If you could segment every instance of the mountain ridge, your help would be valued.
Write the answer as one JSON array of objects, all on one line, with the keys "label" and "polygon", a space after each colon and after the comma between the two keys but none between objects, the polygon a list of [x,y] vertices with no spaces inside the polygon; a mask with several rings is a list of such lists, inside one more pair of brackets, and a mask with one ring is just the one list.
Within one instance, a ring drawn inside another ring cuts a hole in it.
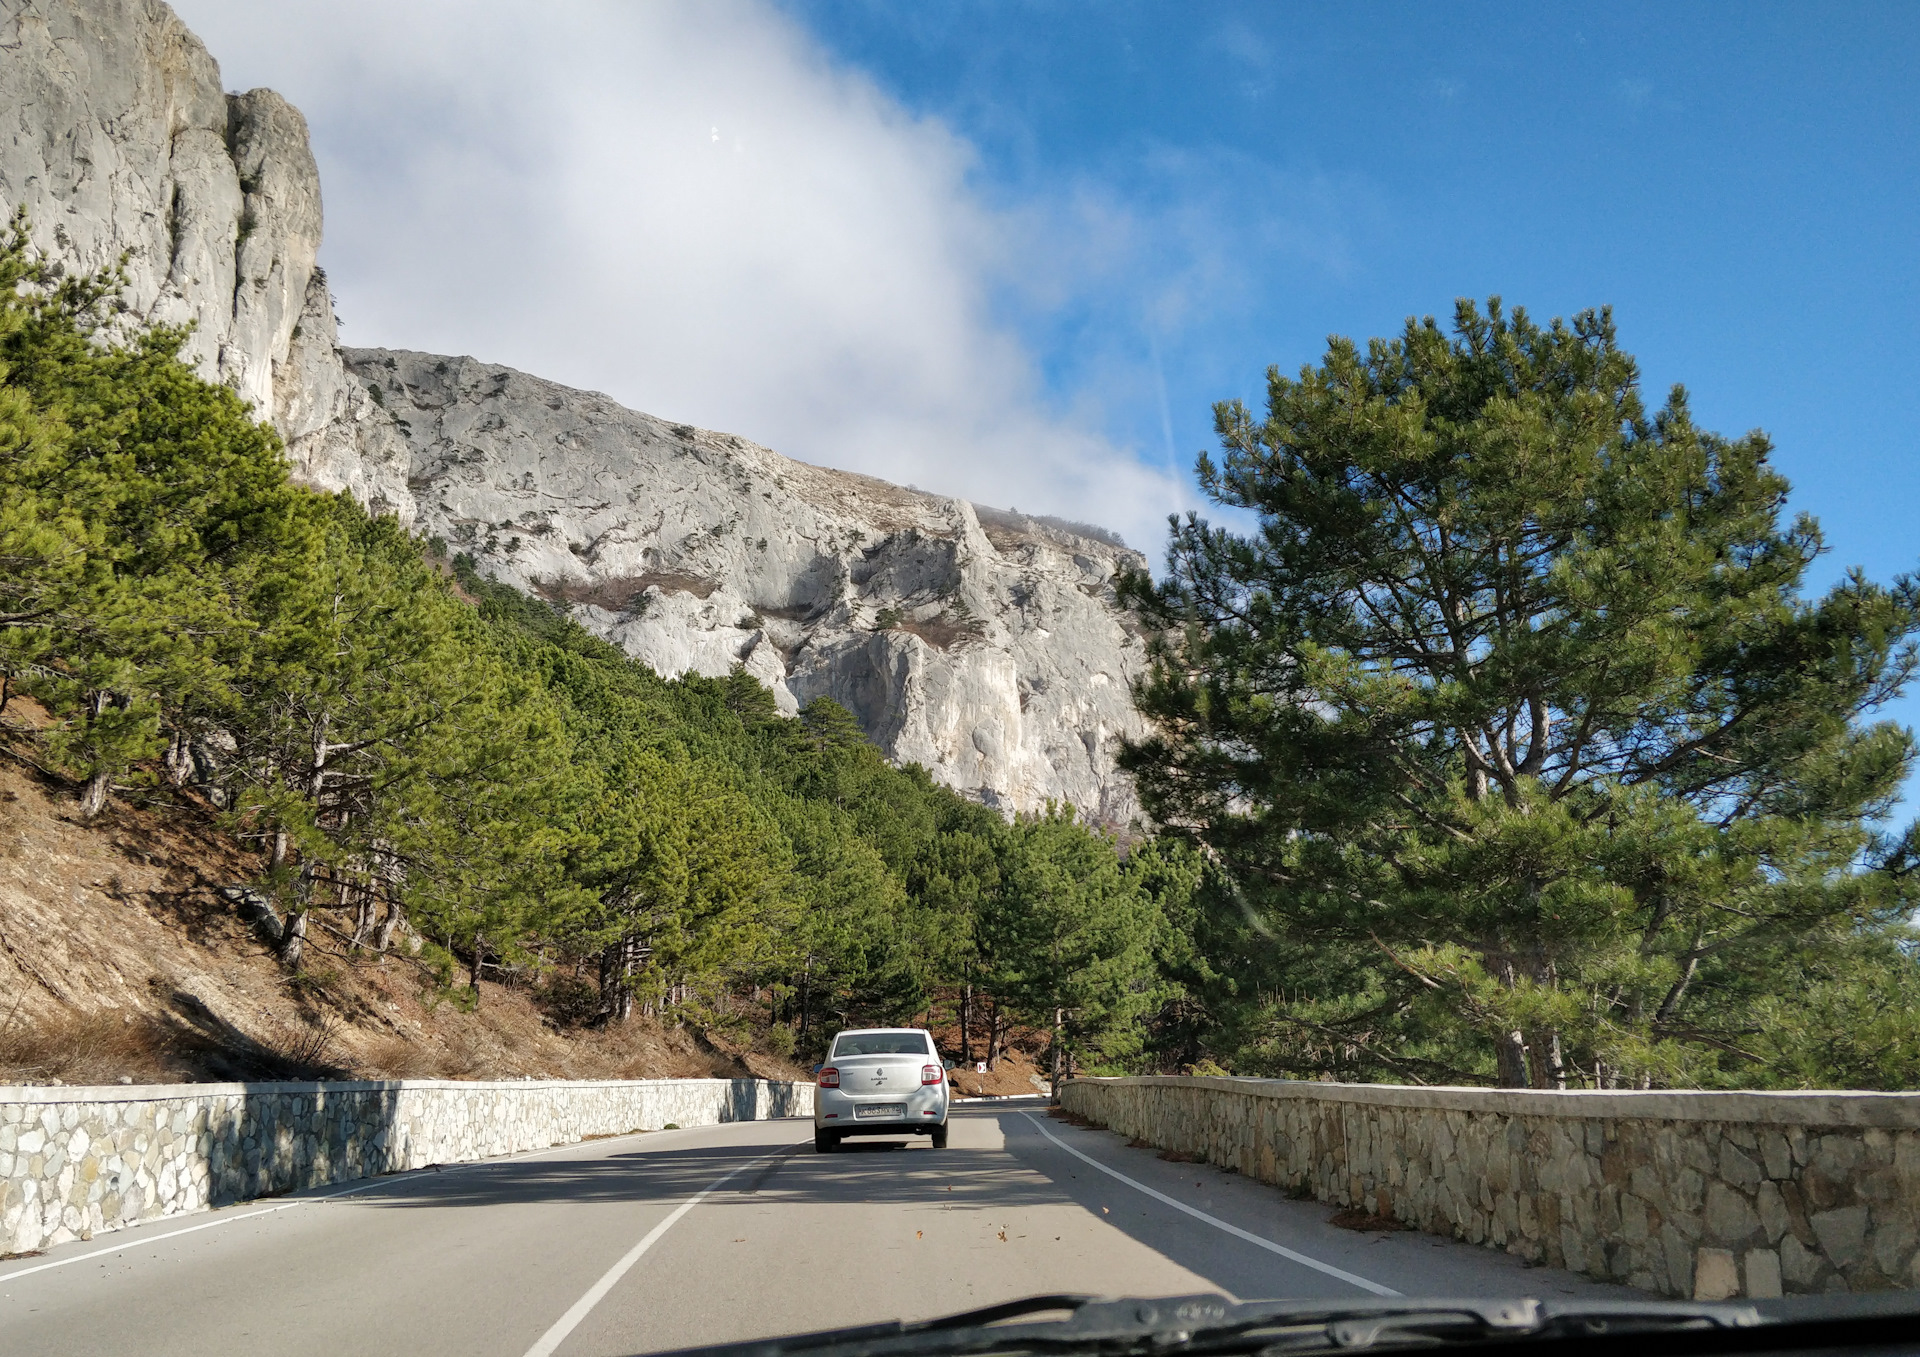
[{"label": "mountain ridge", "polygon": [[227,94],[214,57],[161,0],[0,0],[0,103],[11,123],[0,138],[0,195],[28,212],[35,247],[67,269],[123,269],[128,322],[192,327],[181,355],[207,377],[230,384],[281,432],[297,480],[339,492],[472,555],[479,570],[546,598],[664,674],[747,667],[788,711],[823,695],[843,703],[891,759],[924,764],[938,780],[1005,811],[1029,811],[1056,800],[1117,828],[1139,816],[1132,785],[1115,763],[1116,740],[1145,733],[1129,692],[1145,656],[1110,590],[1118,570],[1145,566],[1138,552],[1070,528],[783,457],[750,441],[628,410],[611,399],[470,358],[343,348],[319,252],[323,231],[321,183],[300,111],[269,89]]}]

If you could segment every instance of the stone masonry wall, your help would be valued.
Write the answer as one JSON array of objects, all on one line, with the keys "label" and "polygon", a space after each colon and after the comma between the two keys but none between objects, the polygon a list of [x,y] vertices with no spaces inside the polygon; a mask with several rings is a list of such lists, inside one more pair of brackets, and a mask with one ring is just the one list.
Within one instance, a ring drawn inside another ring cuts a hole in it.
[{"label": "stone masonry wall", "polygon": [[627,1132],[812,1114],[813,1085],[741,1079],[610,1081],[260,1083],[100,1088],[0,1087],[0,1254],[24,1253],[146,1220],[268,1195],[437,1164],[471,1161]]},{"label": "stone masonry wall", "polygon": [[1329,1203],[1388,1216],[1420,1229],[1500,1248],[1529,1260],[1670,1295],[1705,1299],[1920,1286],[1920,1094],[1842,1093],[1550,1092],[1356,1085],[1226,1078],[1077,1079],[1062,1086],[1060,1104],[1092,1122]]}]

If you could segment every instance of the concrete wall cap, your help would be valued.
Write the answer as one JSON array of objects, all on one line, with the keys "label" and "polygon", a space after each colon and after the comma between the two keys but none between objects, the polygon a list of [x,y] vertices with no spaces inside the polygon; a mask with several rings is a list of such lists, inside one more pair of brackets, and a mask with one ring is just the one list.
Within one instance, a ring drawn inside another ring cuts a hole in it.
[{"label": "concrete wall cap", "polygon": [[0,1104],[58,1105],[191,1100],[222,1097],[326,1094],[333,1095],[444,1089],[476,1093],[554,1089],[626,1089],[768,1084],[778,1087],[811,1087],[811,1081],[771,1081],[748,1078],[682,1078],[650,1080],[538,1080],[490,1081],[426,1080],[297,1082],[293,1081],[86,1086],[70,1085],[0,1085]]},{"label": "concrete wall cap", "polygon": [[1617,1119],[1845,1127],[1920,1128],[1920,1094],[1855,1091],[1739,1091],[1641,1090],[1571,1091],[1497,1089],[1476,1087],[1351,1084],[1226,1076],[1135,1076],[1122,1078],[1085,1077],[1090,1084],[1189,1087],[1236,1093],[1246,1096],[1569,1119]]}]

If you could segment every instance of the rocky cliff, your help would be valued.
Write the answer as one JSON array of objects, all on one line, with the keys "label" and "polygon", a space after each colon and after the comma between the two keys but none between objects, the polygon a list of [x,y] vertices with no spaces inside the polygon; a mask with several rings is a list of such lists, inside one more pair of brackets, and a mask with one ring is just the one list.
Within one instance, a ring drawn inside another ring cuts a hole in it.
[{"label": "rocky cliff", "polygon": [[554,601],[661,672],[718,674],[743,663],[789,712],[819,695],[842,702],[891,758],[924,764],[940,780],[999,807],[1024,811],[1058,798],[1108,823],[1125,824],[1137,810],[1129,783],[1114,767],[1114,739],[1143,729],[1128,692],[1142,653],[1112,603],[1112,576],[1139,556],[1097,536],[790,460],[747,441],[632,412],[607,399],[466,358],[338,348],[331,297],[316,261],[322,226],[320,183],[301,114],[270,90],[225,94],[214,59],[160,0],[0,0],[0,196],[29,212],[36,246],[69,267],[98,270],[124,258],[130,314],[139,321],[195,326],[185,354],[210,378],[230,383],[280,429],[301,480],[353,496],[473,554],[483,570]]},{"label": "rocky cliff", "polygon": [[325,276],[315,265],[322,232],[320,181],[301,114],[271,90],[226,94],[215,61],[165,4],[154,0],[0,0],[0,202],[28,210],[35,245],[65,266],[93,272],[124,260],[130,316],[147,323],[195,327],[184,354],[209,378],[228,382],[279,427],[300,478],[328,490],[347,489],[370,508],[411,519],[406,445],[360,384],[347,381],[334,345],[336,328]]},{"label": "rocky cliff", "polygon": [[470,359],[374,350],[346,350],[347,367],[394,415],[413,448],[411,487],[420,526],[485,563],[488,572],[573,609],[574,616],[664,673],[722,674],[738,662],[763,681],[788,713],[818,695],[841,701],[893,758],[922,763],[943,780],[994,805],[1027,810],[1053,797],[1120,824],[1134,813],[1130,790],[1112,766],[1112,737],[1140,730],[1128,691],[1139,651],[1112,605],[1111,579],[1136,552],[1031,520],[788,459],[749,442],[632,412],[609,400]]}]

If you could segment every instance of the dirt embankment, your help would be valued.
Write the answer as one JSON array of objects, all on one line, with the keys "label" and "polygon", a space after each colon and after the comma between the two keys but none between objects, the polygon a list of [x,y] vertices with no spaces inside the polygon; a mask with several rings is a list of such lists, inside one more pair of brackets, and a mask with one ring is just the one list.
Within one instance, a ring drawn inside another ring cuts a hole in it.
[{"label": "dirt embankment", "polygon": [[[411,957],[353,953],[323,926],[309,933],[306,971],[291,976],[222,890],[258,876],[260,863],[220,828],[211,809],[188,798],[119,798],[94,825],[81,824],[71,787],[33,767],[22,746],[0,733],[0,1083],[92,1083],[340,1077],[560,1078],[697,1076],[807,1078],[793,1063],[682,1028],[639,1019],[617,1029],[558,1029],[527,991],[483,980],[477,1006],[468,994],[440,989]],[[19,721],[18,699],[6,715]]]}]

